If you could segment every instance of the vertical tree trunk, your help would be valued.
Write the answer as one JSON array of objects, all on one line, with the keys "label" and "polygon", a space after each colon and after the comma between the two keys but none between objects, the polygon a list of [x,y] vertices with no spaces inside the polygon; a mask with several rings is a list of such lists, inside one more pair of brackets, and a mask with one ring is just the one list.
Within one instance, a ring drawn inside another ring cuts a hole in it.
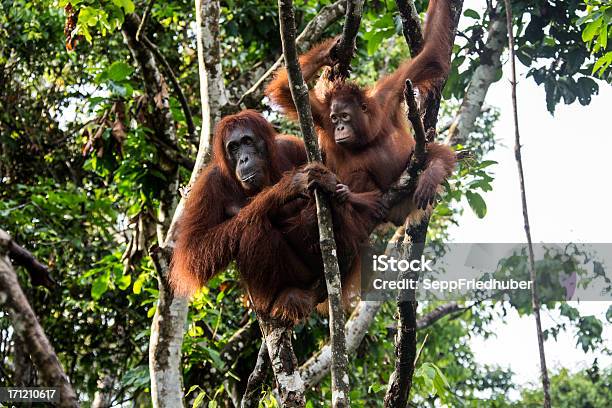
[{"label": "vertical tree trunk", "polygon": [[151,399],[154,407],[179,407],[184,406],[184,396],[182,376],[181,355],[185,324],[188,307],[188,299],[174,296],[166,278],[170,263],[170,254],[163,249],[159,249],[151,254],[159,277],[159,296],[156,309],[151,327],[151,332],[149,352],[149,365],[151,381]]},{"label": "vertical tree trunk", "polygon": [[200,149],[203,149],[202,140],[206,141],[206,149],[205,161],[208,162],[209,158],[214,126],[222,117],[222,110],[227,105],[228,100],[225,88],[221,60],[221,53],[219,37],[220,5],[219,0],[195,0],[196,14],[198,51],[198,63],[200,82],[200,92],[202,100],[202,119],[206,118],[207,124],[202,126]]},{"label": "vertical tree trunk", "polygon": [[[214,124],[221,118],[223,110],[228,102],[225,89],[221,61],[219,34],[220,5],[218,0],[195,0],[196,22],[196,35],[201,105],[201,124],[200,138],[195,165],[189,181],[189,186],[194,183],[202,168],[210,161],[212,137],[214,130]],[[173,246],[174,235],[176,224],[182,213],[185,199],[181,199],[174,214],[173,219],[167,234],[164,246],[169,247]]]},{"label": "vertical tree trunk", "polygon": [[[151,254],[155,264],[158,277],[159,298],[152,324],[149,351],[149,362],[151,382],[151,399],[154,407],[179,407],[184,405],[181,363],[181,351],[189,300],[174,296],[168,284],[167,277],[169,270],[176,220],[180,218],[184,204],[183,200],[176,206],[178,194],[178,174],[176,162],[171,162],[162,167],[171,175],[171,181],[161,193],[161,197],[158,218],[161,223],[157,225],[157,232],[159,248]],[[220,8],[218,1],[204,0],[196,0],[197,38],[200,85],[202,104],[202,125],[200,141],[195,167],[190,178],[190,185],[195,180],[200,170],[208,162],[213,123],[220,118],[222,108],[227,102],[223,81],[220,57],[220,45],[218,41]],[[176,134],[175,127],[169,107],[167,86],[152,52],[135,38],[140,23],[136,15],[129,15],[126,19],[123,29],[124,37],[142,72],[145,82],[145,90],[150,99],[155,102],[153,118],[153,126],[157,137],[170,146],[176,146]]]},{"label": "vertical tree trunk", "polygon": [[489,28],[485,46],[480,57],[480,63],[474,72],[468,86],[461,105],[459,113],[451,125],[445,142],[448,144],[465,144],[465,143],[473,130],[475,122],[481,112],[489,87],[498,79],[497,75],[501,67],[501,63],[500,58],[505,47],[507,30],[503,12],[503,1],[498,1],[496,7],[491,11]]},{"label": "vertical tree trunk", "polygon": [[[316,207],[321,250],[328,295],[329,309],[330,340],[332,345],[332,407],[337,408],[350,407],[349,394],[348,357],[346,351],[346,342],[344,328],[345,318],[342,306],[341,295],[342,291],[339,268],[336,256],[336,245],[332,225],[331,213],[328,201],[315,189]],[[321,161],[321,154],[318,147],[309,99],[308,87],[304,81],[298,60],[296,44],[296,31],[293,4],[291,0],[278,0],[280,31],[284,55],[292,97],[297,110],[300,127],[307,149],[309,161]]]},{"label": "vertical tree trunk", "polygon": [[[407,406],[412,385],[412,378],[414,373],[417,345],[416,333],[417,329],[417,308],[416,293],[414,289],[399,290],[398,297],[398,306],[399,318],[395,352],[396,356],[395,369],[390,377],[388,389],[384,401],[384,406],[388,408],[403,408]],[[447,76],[436,79],[436,85],[433,90],[425,96],[425,101],[419,105],[426,107],[422,119],[418,108],[411,81],[407,77],[404,95],[407,106],[407,113],[408,119],[413,126],[415,141],[414,151],[408,169],[410,191],[414,191],[418,178],[418,174],[423,167],[425,162],[426,130],[436,128],[439,108],[441,101],[441,92],[447,80]],[[406,220],[407,225],[403,245],[403,256],[411,261],[421,257],[426,240],[429,221],[429,217],[425,217],[418,225],[412,225]],[[451,27],[446,28],[452,33],[449,40],[454,43],[455,34],[463,6],[463,0],[452,0],[449,5],[452,16]],[[411,278],[418,280],[418,274],[403,271],[398,278],[403,279]],[[403,27],[406,31],[411,20],[415,25],[419,22],[406,16],[406,23]],[[409,43],[411,33],[420,31],[414,29],[404,33]],[[452,56],[452,46],[446,57],[450,60]]]},{"label": "vertical tree trunk", "polygon": [[[417,321],[417,308],[418,304],[415,298],[415,290],[402,290],[398,294],[398,305],[399,315],[398,328],[396,336],[395,361],[395,368],[390,377],[388,389],[384,402],[384,406],[390,408],[403,408],[407,406],[412,385],[412,380],[415,368],[415,361],[417,353],[417,347],[416,332],[418,328]],[[429,219],[425,218],[419,225],[407,227],[402,245],[403,251],[403,257],[411,261],[421,257],[426,239]],[[397,280],[419,278],[410,272],[401,272]]]},{"label": "vertical tree trunk", "polygon": [[[181,349],[188,306],[188,299],[174,297],[166,279],[169,269],[176,222],[181,216],[184,206],[184,199],[181,199],[167,228],[164,239],[160,239],[160,248],[152,255],[159,277],[159,299],[151,330],[150,351],[151,390],[153,406],[178,407],[184,405],[181,366]],[[195,0],[197,28],[196,29],[202,110],[202,125],[196,162],[190,178],[190,185],[195,181],[201,169],[210,160],[210,147],[214,121],[220,118],[223,106],[227,103],[221,67],[219,35],[219,2],[210,0]],[[174,189],[175,197],[178,189]]]},{"label": "vertical tree trunk", "polygon": [[[186,299],[174,297],[167,280],[169,261],[169,254],[163,253],[156,262],[159,294],[156,310],[152,322],[149,349],[149,366],[151,382],[151,397],[153,407],[180,407],[184,405],[183,398],[182,373],[180,363],[182,340],[187,313],[188,303]],[[165,146],[175,147],[177,143],[175,124],[170,110],[168,88],[153,53],[143,43],[135,40],[140,21],[136,15],[127,15],[122,30],[124,38],[143,76],[145,91],[153,109],[151,126],[154,132],[155,142],[159,142],[158,147],[162,169],[170,181],[160,192],[160,205],[158,209],[158,220],[149,220],[147,229],[154,225],[157,231],[157,243],[163,243],[176,204],[178,192],[178,166],[164,151]]]}]

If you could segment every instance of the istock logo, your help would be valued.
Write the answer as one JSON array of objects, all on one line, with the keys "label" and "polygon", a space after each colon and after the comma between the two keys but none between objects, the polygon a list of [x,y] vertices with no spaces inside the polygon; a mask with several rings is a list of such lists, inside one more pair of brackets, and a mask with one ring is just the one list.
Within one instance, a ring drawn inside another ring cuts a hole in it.
[{"label": "istock logo", "polygon": [[432,259],[425,259],[425,255],[418,259],[410,261],[405,259],[397,259],[393,257],[389,257],[388,255],[372,255],[372,261],[373,271],[386,272],[386,271],[401,272],[409,271],[416,272],[424,272],[428,271],[432,273],[432,269],[430,265],[433,261]]}]

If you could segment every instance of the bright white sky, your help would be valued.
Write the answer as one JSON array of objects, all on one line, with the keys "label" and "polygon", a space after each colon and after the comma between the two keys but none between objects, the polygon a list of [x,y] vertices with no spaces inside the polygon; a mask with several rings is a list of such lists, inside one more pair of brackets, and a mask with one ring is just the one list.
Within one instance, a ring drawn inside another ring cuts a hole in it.
[{"label": "bright white sky", "polygon": [[[610,178],[612,174],[612,135],[608,126],[612,112],[612,87],[600,82],[600,92],[586,108],[577,102],[571,105],[558,104],[554,117],[547,112],[543,87],[537,86],[532,78],[525,78],[526,69],[518,62],[518,104],[527,197],[533,242],[612,242],[612,216],[610,212],[612,193]],[[517,168],[513,153],[514,135],[509,77],[509,64],[504,66],[504,78],[490,88],[486,102],[501,109],[501,117],[495,127],[498,148],[487,157],[498,162],[494,169],[493,191],[483,195],[487,203],[488,213],[484,219],[478,219],[465,203],[466,210],[459,220],[459,227],[453,227],[449,233],[453,242],[525,242]],[[539,381],[539,363],[534,319],[511,313],[508,317],[493,324],[494,338],[474,337],[470,343],[480,364],[496,364],[514,370],[517,384]],[[574,370],[590,366],[595,355],[591,353],[586,355],[578,348],[572,334],[556,341],[550,339],[545,345],[549,369],[565,367]],[[585,315],[595,314],[605,321],[605,313],[612,301],[572,303]],[[554,325],[553,319],[560,320],[557,314],[549,315],[546,311],[543,315],[544,328]],[[604,329],[604,338],[608,346],[612,345],[612,329],[609,323]],[[599,356],[600,367],[612,366],[612,358]],[[478,1],[468,0],[464,7],[482,10]]]}]

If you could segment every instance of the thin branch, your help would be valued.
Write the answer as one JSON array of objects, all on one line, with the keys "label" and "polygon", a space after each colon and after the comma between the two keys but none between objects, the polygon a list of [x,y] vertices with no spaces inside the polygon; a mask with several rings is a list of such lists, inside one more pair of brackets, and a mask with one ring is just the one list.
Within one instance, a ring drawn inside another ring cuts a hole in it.
[{"label": "thin branch", "polygon": [[241,408],[253,408],[258,407],[262,389],[262,385],[265,380],[270,365],[268,353],[265,339],[262,339],[262,341],[258,355],[256,364],[252,372],[249,377],[243,398],[241,404],[240,403]]},{"label": "thin branch", "polygon": [[408,109],[407,112],[407,117],[414,129],[415,147],[409,168],[414,175],[421,169],[425,161],[425,147],[427,138],[424,125],[421,119],[418,108],[413,86],[411,80],[407,79],[405,84],[404,97],[406,101]]},{"label": "thin branch", "polygon": [[57,286],[57,282],[52,277],[47,266],[41,263],[28,251],[12,240],[8,244],[8,249],[10,257],[15,263],[24,267],[28,271],[31,281],[34,286],[43,286],[49,289],[52,289]]},{"label": "thin branch", "polygon": [[423,34],[419,16],[413,1],[411,0],[396,0],[397,6],[401,18],[404,36],[413,56],[417,55],[423,49]]},{"label": "thin branch", "polygon": [[511,68],[511,77],[512,99],[513,113],[515,136],[515,144],[514,151],[517,164],[519,179],[525,232],[528,246],[529,264],[529,271],[532,284],[532,303],[536,324],[540,362],[541,376],[544,398],[543,404],[544,408],[551,408],[550,389],[550,383],[547,370],[544,343],[540,313],[540,303],[537,291],[536,273],[533,248],[531,236],[527,205],[525,183],[521,152],[516,85],[515,47],[512,26],[512,12],[510,0],[504,0],[505,4]]},{"label": "thin branch", "polygon": [[334,78],[343,80],[349,77],[350,70],[350,66],[354,53],[356,45],[356,39],[358,32],[363,10],[363,0],[347,0],[347,8],[345,21],[341,38],[338,46],[334,48],[335,54],[338,64],[332,69],[330,79],[333,80]]},{"label": "thin branch", "polygon": [[[296,43],[300,50],[308,49],[313,43],[319,40],[325,30],[342,16],[346,7],[345,0],[339,0],[332,4],[324,7],[319,12],[306,26],[297,38]],[[276,61],[240,98],[236,105],[240,105],[248,99],[258,99],[252,96],[263,84],[281,65],[283,61],[282,54]]]},{"label": "thin branch", "polygon": [[135,36],[137,41],[140,41],[143,35],[144,28],[149,17],[151,13],[155,0],[149,0],[146,7],[145,11],[144,11],[142,19],[138,28]]},{"label": "thin branch", "polygon": [[[336,256],[336,247],[329,204],[325,197],[315,190],[315,195],[320,242],[329,302],[330,322],[330,336],[332,344],[332,407],[349,407],[348,360],[344,327],[345,320],[341,298],[341,283],[338,262]],[[318,147],[313,121],[309,98],[309,92],[300,68],[295,41],[295,20],[292,0],[278,0],[281,39],[292,97],[298,112],[298,117],[301,130],[307,149],[309,161],[321,161],[321,153]]]},{"label": "thin branch", "polygon": [[471,308],[474,305],[466,306],[462,306],[453,301],[437,307],[424,316],[417,320],[417,329],[422,329],[430,326],[442,318],[450,314],[458,312],[462,312]]},{"label": "thin branch", "polygon": [[407,106],[407,117],[411,124],[414,130],[415,145],[414,152],[406,169],[400,176],[397,182],[383,195],[383,199],[390,208],[399,203],[412,194],[416,185],[418,173],[422,168],[425,162],[425,146],[427,141],[427,137],[422,119],[419,112],[411,80],[407,79],[404,94]]},{"label": "thin branch", "polygon": [[[177,95],[183,111],[185,118],[189,135],[189,139],[193,141],[197,140],[197,136],[192,114],[186,97],[181,87],[177,78],[168,62],[156,45],[151,42],[146,35],[142,35],[140,40],[153,54],[158,61],[163,65]],[[193,163],[191,163],[191,167],[187,168],[193,168]],[[144,15],[143,20],[144,22]]]}]

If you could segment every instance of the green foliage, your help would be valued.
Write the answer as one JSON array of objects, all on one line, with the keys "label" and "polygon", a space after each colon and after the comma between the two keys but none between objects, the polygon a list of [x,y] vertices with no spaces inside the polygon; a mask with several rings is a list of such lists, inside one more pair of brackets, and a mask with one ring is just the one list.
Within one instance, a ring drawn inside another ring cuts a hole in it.
[{"label": "green foliage", "polygon": [[432,363],[423,363],[420,367],[416,369],[413,378],[414,384],[417,389],[421,391],[422,394],[428,394],[429,397],[438,396],[442,403],[446,403],[446,396],[451,386],[450,385],[446,377],[436,365]]},{"label": "green foliage", "polygon": [[[612,400],[612,371],[608,368],[601,371],[595,363],[592,369],[572,373],[567,369],[562,369],[556,374],[551,377],[551,402],[554,407],[565,408],[585,407],[594,408],[602,408],[609,407]],[[543,398],[542,391],[538,388],[524,390],[521,394],[521,401],[507,406],[526,408],[533,408],[541,406]]]},{"label": "green foliage", "polygon": [[367,45],[366,47],[368,55],[372,56],[381,45],[383,41],[397,35],[396,22],[391,14],[388,13],[375,20],[367,26],[363,38]]},{"label": "green foliage", "polygon": [[[85,37],[74,52],[66,52],[64,30],[66,1],[1,0],[0,11],[0,226],[49,267],[60,286],[53,291],[31,287],[27,274],[19,267],[19,279],[82,400],[91,400],[102,374],[116,379],[115,400],[139,407],[149,407],[148,332],[158,296],[157,276],[147,252],[156,241],[157,211],[163,198],[161,192],[177,169],[156,135],[142,79],[119,31],[127,13],[141,13],[146,2],[129,0],[70,0],[79,15],[72,37]],[[609,73],[603,27],[610,8],[602,2],[589,9],[579,32],[576,26],[585,9],[577,0],[561,5],[542,0],[534,2],[514,2],[519,60],[530,67],[530,75],[545,86],[550,109],[560,101],[587,103],[598,88],[592,72],[605,79]],[[259,334],[256,329],[240,351],[228,358],[221,353],[236,331],[255,318],[246,307],[234,266],[216,277],[192,300],[183,347],[183,371],[188,403],[194,406],[225,406],[232,386],[243,384],[255,362]],[[418,360],[413,401],[417,406],[505,406],[512,383],[512,373],[497,367],[478,367],[468,343],[471,334],[489,335],[488,324],[504,315],[499,305],[482,303],[454,319],[446,319],[418,333],[423,347]],[[281,53],[276,1],[221,1],[220,35],[223,71],[230,100],[236,101]],[[450,180],[435,213],[429,234],[434,240],[444,239],[447,226],[468,206],[481,218],[487,213],[483,194],[491,190],[495,163],[482,158],[496,146],[492,128],[500,113],[488,107],[477,120],[476,128],[464,147],[475,156],[461,163],[457,174]],[[155,2],[145,31],[173,68],[193,113],[199,112],[200,104],[192,1]],[[382,75],[392,71],[409,55],[394,0],[367,2],[358,42],[352,78],[362,84],[373,84]],[[395,305],[386,304],[351,360],[351,398],[355,407],[381,407],[394,357]],[[441,111],[440,127],[453,119],[474,70],[483,60],[478,48],[488,27],[489,14],[465,9],[468,42],[458,41]],[[578,346],[585,350],[602,350],[602,322],[591,316],[581,316],[569,307],[561,308],[565,325],[551,328],[546,335],[557,336],[572,330]],[[295,350],[301,361],[321,347],[328,337],[327,318],[314,315],[295,329]],[[12,329],[0,314],[0,340],[9,348],[0,348],[0,386],[13,385]],[[171,109],[178,136],[178,147],[185,156],[193,156],[195,145],[187,136],[185,117],[173,91],[169,88]],[[299,31],[330,0],[295,2]],[[327,406],[332,397],[329,377],[308,392],[309,406]],[[278,406],[268,388],[260,406]],[[280,130],[298,134],[297,126],[280,120]],[[327,29],[325,37],[340,33],[342,27],[340,20]],[[551,257],[542,272],[561,265],[561,259]],[[514,306],[524,313],[530,312],[527,300]],[[270,111],[260,100],[247,107]],[[422,304],[419,313],[431,311],[437,304]],[[180,169],[181,183],[187,183],[188,169]],[[582,35],[600,60],[593,61]],[[423,13],[427,1],[417,1],[417,8]]]},{"label": "green foliage", "polygon": [[[533,2],[513,2],[513,10],[519,21],[516,35],[518,51],[517,55],[522,63],[529,67],[528,76],[532,76],[538,85],[543,85],[546,92],[546,101],[548,110],[553,114],[556,104],[562,100],[568,105],[576,100],[582,105],[590,104],[591,96],[598,93],[599,86],[591,77],[593,64],[589,52],[582,39],[582,33],[578,27],[580,16],[584,11],[584,3],[580,0],[573,0],[560,4],[544,0],[540,0]],[[524,24],[523,19],[529,15],[529,22]],[[535,64],[539,60],[543,61],[539,67]]]},{"label": "green foliage", "polygon": [[576,23],[580,26],[584,26],[582,33],[582,40],[587,43],[593,55],[597,56],[597,60],[592,69],[592,74],[598,74],[599,77],[603,77],[605,72],[612,63],[612,48],[609,44],[608,40],[612,35],[610,28],[612,24],[612,6],[609,2],[605,2],[594,0],[588,0],[584,2],[587,4],[586,15],[578,19]]},{"label": "green foliage", "polygon": [[91,30],[98,30],[103,37],[121,28],[123,23],[125,14],[133,13],[135,9],[134,3],[130,0],[59,0],[57,3],[60,8],[64,8],[69,2],[75,9],[79,10],[78,17],[78,21],[72,36],[83,35],[88,42],[92,44],[93,38]]}]

